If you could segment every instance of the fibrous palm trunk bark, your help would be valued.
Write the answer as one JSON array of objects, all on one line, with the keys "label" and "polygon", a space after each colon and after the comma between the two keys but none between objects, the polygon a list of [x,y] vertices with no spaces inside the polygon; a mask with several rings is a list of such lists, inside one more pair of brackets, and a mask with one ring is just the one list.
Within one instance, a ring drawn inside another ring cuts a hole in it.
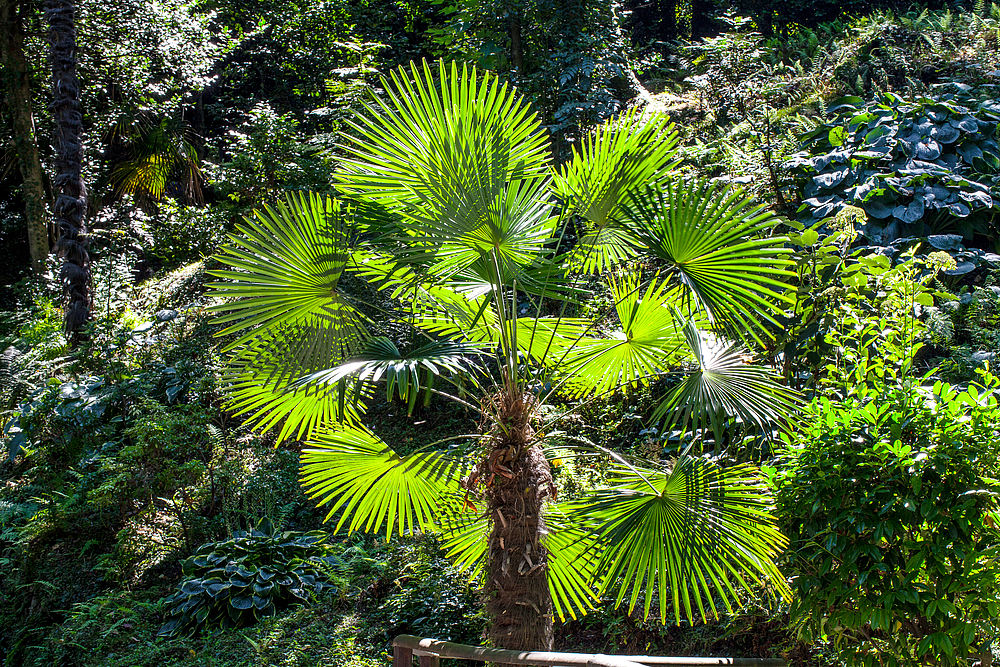
[{"label": "fibrous palm trunk bark", "polygon": [[486,607],[489,620],[488,637],[494,647],[520,650],[551,650],[553,643],[553,606],[548,586],[548,553],[543,541],[546,530],[543,512],[544,505],[555,492],[550,466],[533,434],[529,421],[534,397],[514,394],[500,398],[499,425],[494,434],[492,450],[482,472],[486,477],[486,493],[492,528],[489,543],[486,590]]},{"label": "fibrous palm trunk bark", "polygon": [[27,4],[22,0],[0,0],[0,56],[4,73],[3,88],[12,119],[14,145],[22,181],[21,195],[24,201],[30,255],[32,269],[36,275],[44,272],[46,259],[49,253],[48,228],[42,167],[40,162],[35,133],[30,82],[30,71],[25,57],[24,46],[25,37],[24,14]]},{"label": "fibrous palm trunk bark", "polygon": [[56,175],[54,180],[55,200],[53,211],[58,233],[57,249],[62,262],[60,274],[66,301],[65,325],[68,332],[76,338],[90,317],[90,264],[85,223],[86,191],[82,177],[82,157],[80,92],[77,74],[75,14],[75,0],[45,0],[45,14],[48,22],[53,89],[52,107],[55,130],[56,158]]}]

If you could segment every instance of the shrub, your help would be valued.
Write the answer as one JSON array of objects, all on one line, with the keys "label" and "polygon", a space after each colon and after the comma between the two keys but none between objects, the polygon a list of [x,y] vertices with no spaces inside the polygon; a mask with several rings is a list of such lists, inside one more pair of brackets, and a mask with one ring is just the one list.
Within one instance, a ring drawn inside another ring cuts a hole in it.
[{"label": "shrub", "polygon": [[163,200],[158,206],[159,212],[148,221],[148,232],[152,239],[151,253],[159,259],[171,266],[200,259],[213,253],[224,240],[228,225],[227,215],[219,208],[186,206],[179,205],[171,200]]},{"label": "shrub", "polygon": [[839,99],[829,107],[832,120],[801,136],[806,149],[785,164],[804,178],[802,212],[808,220],[826,219],[849,204],[864,209],[869,221],[860,231],[875,245],[888,245],[899,238],[956,232],[969,241],[994,230],[994,198],[1000,167],[1000,150],[997,143],[997,124],[1000,119],[1000,104],[992,100],[976,101],[962,91],[909,100],[890,93],[871,103],[854,96]]},{"label": "shrub", "polygon": [[467,573],[463,573],[453,566],[433,540],[424,540],[400,542],[392,546],[391,554],[379,579],[388,593],[371,615],[377,628],[385,634],[376,641],[388,641],[397,634],[405,633],[467,643],[477,643],[481,638],[485,622],[479,597]]},{"label": "shrub", "polygon": [[291,604],[302,603],[331,585],[328,580],[330,569],[335,562],[331,554],[332,546],[325,544],[325,534],[319,531],[300,533],[291,531],[275,532],[262,523],[257,529],[236,532],[230,539],[204,545],[181,564],[185,579],[179,584],[176,592],[164,600],[169,608],[167,620],[158,633],[162,636],[174,636],[183,631],[225,626],[251,625],[262,616],[274,615],[278,610]]},{"label": "shrub", "polygon": [[983,371],[980,382],[961,392],[939,381],[929,390],[904,383],[882,385],[872,382],[839,403],[823,397],[814,401],[800,433],[791,438],[772,473],[778,511],[792,546],[796,598],[790,613],[805,640],[828,637],[847,664],[884,665],[960,664],[961,660],[988,654],[1000,614],[1000,523],[996,482],[991,479],[997,461],[1000,430],[1000,380]]},{"label": "shrub", "polygon": [[830,223],[842,228],[826,236],[808,229],[788,237],[799,248],[794,255],[799,286],[790,312],[784,321],[779,340],[786,379],[793,385],[840,396],[849,395],[870,381],[902,377],[913,367],[913,360],[928,336],[928,325],[916,315],[933,313],[936,277],[955,261],[943,253],[914,258],[914,247],[894,259],[885,254],[873,253],[867,248],[850,249],[857,233],[847,216],[858,209],[849,207]]},{"label": "shrub", "polygon": [[322,144],[300,132],[299,123],[291,114],[280,114],[263,101],[252,108],[241,127],[230,132],[229,160],[218,165],[206,164],[205,169],[216,188],[241,212],[246,212],[282,191],[302,189],[320,189],[328,187],[328,170],[324,161]]}]

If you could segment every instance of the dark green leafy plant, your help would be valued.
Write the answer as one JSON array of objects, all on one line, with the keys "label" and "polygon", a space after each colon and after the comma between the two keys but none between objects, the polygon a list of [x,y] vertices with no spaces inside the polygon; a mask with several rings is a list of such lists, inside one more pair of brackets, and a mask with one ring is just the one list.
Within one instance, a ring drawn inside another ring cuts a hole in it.
[{"label": "dark green leafy plant", "polygon": [[988,234],[995,226],[994,208],[1000,156],[996,138],[1000,104],[992,100],[976,101],[962,90],[910,100],[890,93],[871,103],[854,96],[839,99],[828,108],[833,119],[802,136],[806,150],[785,163],[804,179],[801,213],[808,219],[823,220],[851,204],[864,209],[869,221],[860,231],[873,245],[889,245],[901,237],[916,237],[954,232],[969,240]]},{"label": "dark green leafy plant", "polygon": [[167,620],[159,631],[160,636],[174,636],[185,630],[197,630],[211,627],[248,625],[289,605],[305,603],[313,595],[333,586],[329,580],[329,573],[335,562],[331,554],[332,546],[325,543],[325,534],[320,531],[301,533],[292,531],[276,532],[262,524],[248,532],[238,531],[230,539],[204,545],[181,564],[186,578],[180,583],[176,592],[165,599],[169,610]]},{"label": "dark green leafy plant", "polygon": [[790,613],[805,640],[831,639],[839,655],[852,665],[955,665],[991,654],[989,648],[1000,612],[997,595],[1000,590],[1000,538],[996,480],[992,480],[1000,430],[1000,380],[986,372],[963,392],[939,382],[929,389],[912,384],[871,382],[843,401],[816,400],[804,431],[791,439],[773,474],[778,510],[793,545],[796,598]]}]

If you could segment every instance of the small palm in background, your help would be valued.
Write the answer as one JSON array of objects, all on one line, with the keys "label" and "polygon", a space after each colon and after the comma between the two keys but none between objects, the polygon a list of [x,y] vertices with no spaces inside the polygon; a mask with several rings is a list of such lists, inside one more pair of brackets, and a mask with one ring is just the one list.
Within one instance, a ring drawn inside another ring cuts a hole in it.
[{"label": "small palm in background", "polygon": [[[725,186],[685,181],[674,173],[676,135],[667,120],[629,114],[597,130],[557,172],[539,121],[513,89],[474,70],[425,65],[395,72],[346,138],[349,157],[335,176],[341,200],[305,194],[256,214],[218,258],[230,268],[216,271],[219,320],[234,340],[228,347],[231,407],[251,423],[309,443],[302,454],[304,489],[352,531],[440,531],[450,557],[483,576],[493,645],[517,649],[544,649],[552,646],[553,619],[584,615],[605,593],[666,619],[703,618],[739,604],[742,591],[767,582],[782,596],[789,591],[773,560],[785,544],[768,511],[769,498],[754,466],[723,466],[690,450],[674,461],[631,462],[612,452],[611,484],[574,501],[557,499],[547,452],[556,440],[594,451],[583,439],[554,433],[560,419],[587,403],[682,370],[687,376],[665,396],[655,416],[705,431],[733,418],[767,431],[791,419],[798,399],[761,368],[746,364],[744,347],[765,342],[783,303],[787,260],[771,214]],[[481,430],[402,457],[362,424],[365,407],[381,383],[388,397],[414,403],[433,396],[458,402],[480,417]],[[616,302],[608,317],[591,320],[573,315],[603,281]],[[344,288],[360,278],[384,293],[376,305]]]},{"label": "small palm in background", "polygon": [[197,138],[190,126],[183,121],[168,117],[160,118],[141,113],[123,115],[113,127],[108,141],[114,165],[109,176],[109,184],[117,197],[132,196],[143,202],[160,201],[170,190],[182,201],[201,204],[204,200],[202,188],[204,180],[195,143]]}]

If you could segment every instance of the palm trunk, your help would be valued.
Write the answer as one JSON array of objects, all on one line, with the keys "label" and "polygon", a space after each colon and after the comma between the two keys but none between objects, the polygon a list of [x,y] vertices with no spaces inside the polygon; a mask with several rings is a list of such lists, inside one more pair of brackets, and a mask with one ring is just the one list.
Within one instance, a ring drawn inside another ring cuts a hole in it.
[{"label": "palm trunk", "polygon": [[494,439],[494,446],[486,465],[486,471],[490,478],[487,484],[487,497],[492,527],[489,543],[486,590],[486,608],[490,623],[487,636],[494,647],[521,650],[550,650],[553,645],[553,606],[548,586],[548,553],[543,543],[545,528],[543,505],[554,493],[553,480],[548,462],[534,437],[529,423],[532,399],[522,396],[509,401],[500,414],[504,432]]},{"label": "palm trunk", "polygon": [[86,191],[82,177],[82,146],[81,137],[82,115],[80,110],[79,85],[76,69],[75,9],[74,0],[45,0],[45,14],[49,24],[53,89],[52,109],[55,128],[56,164],[54,216],[58,232],[57,250],[62,262],[60,276],[66,301],[65,328],[76,339],[90,317],[90,264],[85,223]]},{"label": "palm trunk", "polygon": [[24,41],[25,37],[23,15],[25,4],[19,0],[0,0],[0,56],[4,72],[3,88],[12,119],[15,151],[22,180],[21,194],[25,205],[25,213],[32,270],[37,276],[45,271],[45,261],[49,253],[48,228],[42,167],[40,162],[35,134],[30,83],[30,72],[24,53]]}]

